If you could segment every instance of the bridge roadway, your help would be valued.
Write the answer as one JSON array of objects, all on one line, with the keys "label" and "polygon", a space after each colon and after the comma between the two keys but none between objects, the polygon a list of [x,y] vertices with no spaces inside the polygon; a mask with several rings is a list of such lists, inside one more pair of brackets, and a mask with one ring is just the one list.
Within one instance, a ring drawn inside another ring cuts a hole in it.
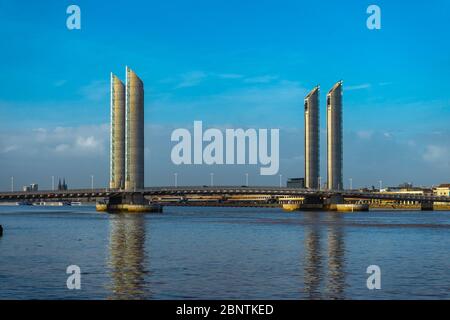
[{"label": "bridge roadway", "polygon": [[445,202],[450,203],[450,197],[446,196],[425,195],[415,194],[393,194],[373,192],[364,192],[348,190],[337,191],[325,190],[276,187],[263,187],[223,186],[210,187],[204,186],[188,186],[184,187],[150,187],[143,189],[132,191],[126,191],[103,188],[104,189],[75,189],[63,191],[47,191],[49,190],[26,192],[0,192],[0,201],[15,201],[32,200],[36,201],[57,200],[61,201],[75,199],[80,199],[107,198],[114,196],[133,194],[142,194],[145,196],[172,196],[207,195],[249,195],[253,194],[268,195],[279,197],[283,196],[298,197],[308,196],[312,197],[329,198],[333,196],[342,196],[346,198],[391,200],[406,201],[431,202]]}]

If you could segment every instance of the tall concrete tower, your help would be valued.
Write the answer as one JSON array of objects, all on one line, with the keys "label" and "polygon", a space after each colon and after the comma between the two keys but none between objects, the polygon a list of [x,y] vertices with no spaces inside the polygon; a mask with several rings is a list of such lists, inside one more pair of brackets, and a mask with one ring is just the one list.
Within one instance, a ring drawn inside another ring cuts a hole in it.
[{"label": "tall concrete tower", "polygon": [[111,92],[110,103],[111,120],[110,127],[110,188],[119,189],[124,188],[125,182],[125,87],[122,81],[118,77],[111,73],[111,79],[110,88]]},{"label": "tall concrete tower", "polygon": [[338,81],[327,94],[327,185],[329,190],[339,190],[343,189],[343,175],[342,171],[343,163],[342,113],[342,81]]},{"label": "tall concrete tower", "polygon": [[304,104],[305,112],[304,110],[305,124],[305,188],[319,188],[319,164],[320,160],[319,151],[319,86],[317,86],[304,98]]},{"label": "tall concrete tower", "polygon": [[125,185],[125,189],[128,190],[140,189],[144,187],[144,89],[142,81],[130,68],[126,67],[126,124],[125,154],[126,154],[125,168],[126,174]]}]

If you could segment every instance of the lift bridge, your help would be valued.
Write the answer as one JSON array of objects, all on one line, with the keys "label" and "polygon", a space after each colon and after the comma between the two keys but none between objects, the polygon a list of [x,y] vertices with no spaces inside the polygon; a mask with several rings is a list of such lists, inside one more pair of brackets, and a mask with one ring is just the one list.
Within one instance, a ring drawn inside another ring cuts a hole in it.
[{"label": "lift bridge", "polygon": [[[225,204],[228,198],[239,196],[262,195],[276,203],[286,197],[301,197],[305,199],[311,199],[322,202],[327,201],[333,201],[333,199],[341,199],[339,201],[356,199],[361,200],[377,200],[420,203],[423,209],[433,209],[433,203],[445,203],[450,204],[450,197],[427,194],[404,193],[398,194],[374,192],[365,192],[350,190],[328,190],[274,187],[217,186],[211,187],[203,186],[187,186],[183,187],[151,187],[129,191],[105,188],[99,189],[76,189],[60,191],[38,191],[24,192],[20,191],[16,192],[0,192],[0,201],[5,202],[25,202],[29,203],[47,201],[104,201],[121,202],[125,199],[141,198],[156,202],[160,201],[164,206],[164,199],[170,198],[187,199],[194,197],[215,197],[222,200]],[[179,201],[179,205],[183,205],[183,201]]]}]

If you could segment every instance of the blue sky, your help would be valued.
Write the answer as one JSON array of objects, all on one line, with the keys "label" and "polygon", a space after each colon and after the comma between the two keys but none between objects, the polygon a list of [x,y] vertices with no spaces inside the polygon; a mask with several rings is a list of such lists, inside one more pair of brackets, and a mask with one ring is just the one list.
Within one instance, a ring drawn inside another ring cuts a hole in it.
[{"label": "blue sky", "polygon": [[[145,83],[146,157],[146,185],[173,184],[173,172],[178,172],[182,184],[207,184],[210,172],[215,172],[217,183],[242,184],[244,171],[251,173],[254,184],[278,184],[278,177],[258,177],[258,166],[226,166],[176,167],[170,163],[170,133],[176,127],[191,127],[194,120],[203,120],[205,127],[280,128],[280,172],[284,177],[303,176],[303,97],[315,84],[320,84],[323,103],[327,91],[337,80],[344,79],[344,179],[352,177],[354,186],[376,185],[380,179],[393,186],[404,181],[430,185],[450,181],[450,51],[449,30],[450,2],[443,0],[425,2],[397,1],[160,1],[116,1],[112,4],[95,1],[42,1],[34,3],[2,0],[0,4],[0,36],[4,45],[0,51],[0,151],[0,189],[9,189],[9,176],[15,175],[17,187],[34,181],[48,188],[51,175],[66,177],[73,187],[89,186],[91,173],[96,175],[96,186],[106,185],[108,178],[109,71],[124,79],[125,64],[135,70]],[[66,9],[71,3],[81,7],[81,30],[67,30],[66,25]],[[366,7],[376,3],[381,9],[381,30],[366,29]],[[326,177],[324,131],[321,147],[322,177]],[[321,126],[325,129],[325,109],[322,102]]]}]

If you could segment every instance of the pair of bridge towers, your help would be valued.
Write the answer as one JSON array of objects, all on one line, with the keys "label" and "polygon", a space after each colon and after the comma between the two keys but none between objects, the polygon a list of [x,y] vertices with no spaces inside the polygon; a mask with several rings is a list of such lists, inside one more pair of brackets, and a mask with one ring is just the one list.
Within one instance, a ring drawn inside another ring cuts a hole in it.
[{"label": "pair of bridge towers", "polygon": [[[330,90],[327,94],[326,102],[327,120],[327,189],[332,190],[343,190],[343,142],[342,107],[342,88],[343,82],[339,80]],[[304,133],[305,143],[305,187],[313,189],[321,189],[320,172],[320,110],[319,95],[320,89],[317,85],[304,99],[304,115],[305,129]]]}]

